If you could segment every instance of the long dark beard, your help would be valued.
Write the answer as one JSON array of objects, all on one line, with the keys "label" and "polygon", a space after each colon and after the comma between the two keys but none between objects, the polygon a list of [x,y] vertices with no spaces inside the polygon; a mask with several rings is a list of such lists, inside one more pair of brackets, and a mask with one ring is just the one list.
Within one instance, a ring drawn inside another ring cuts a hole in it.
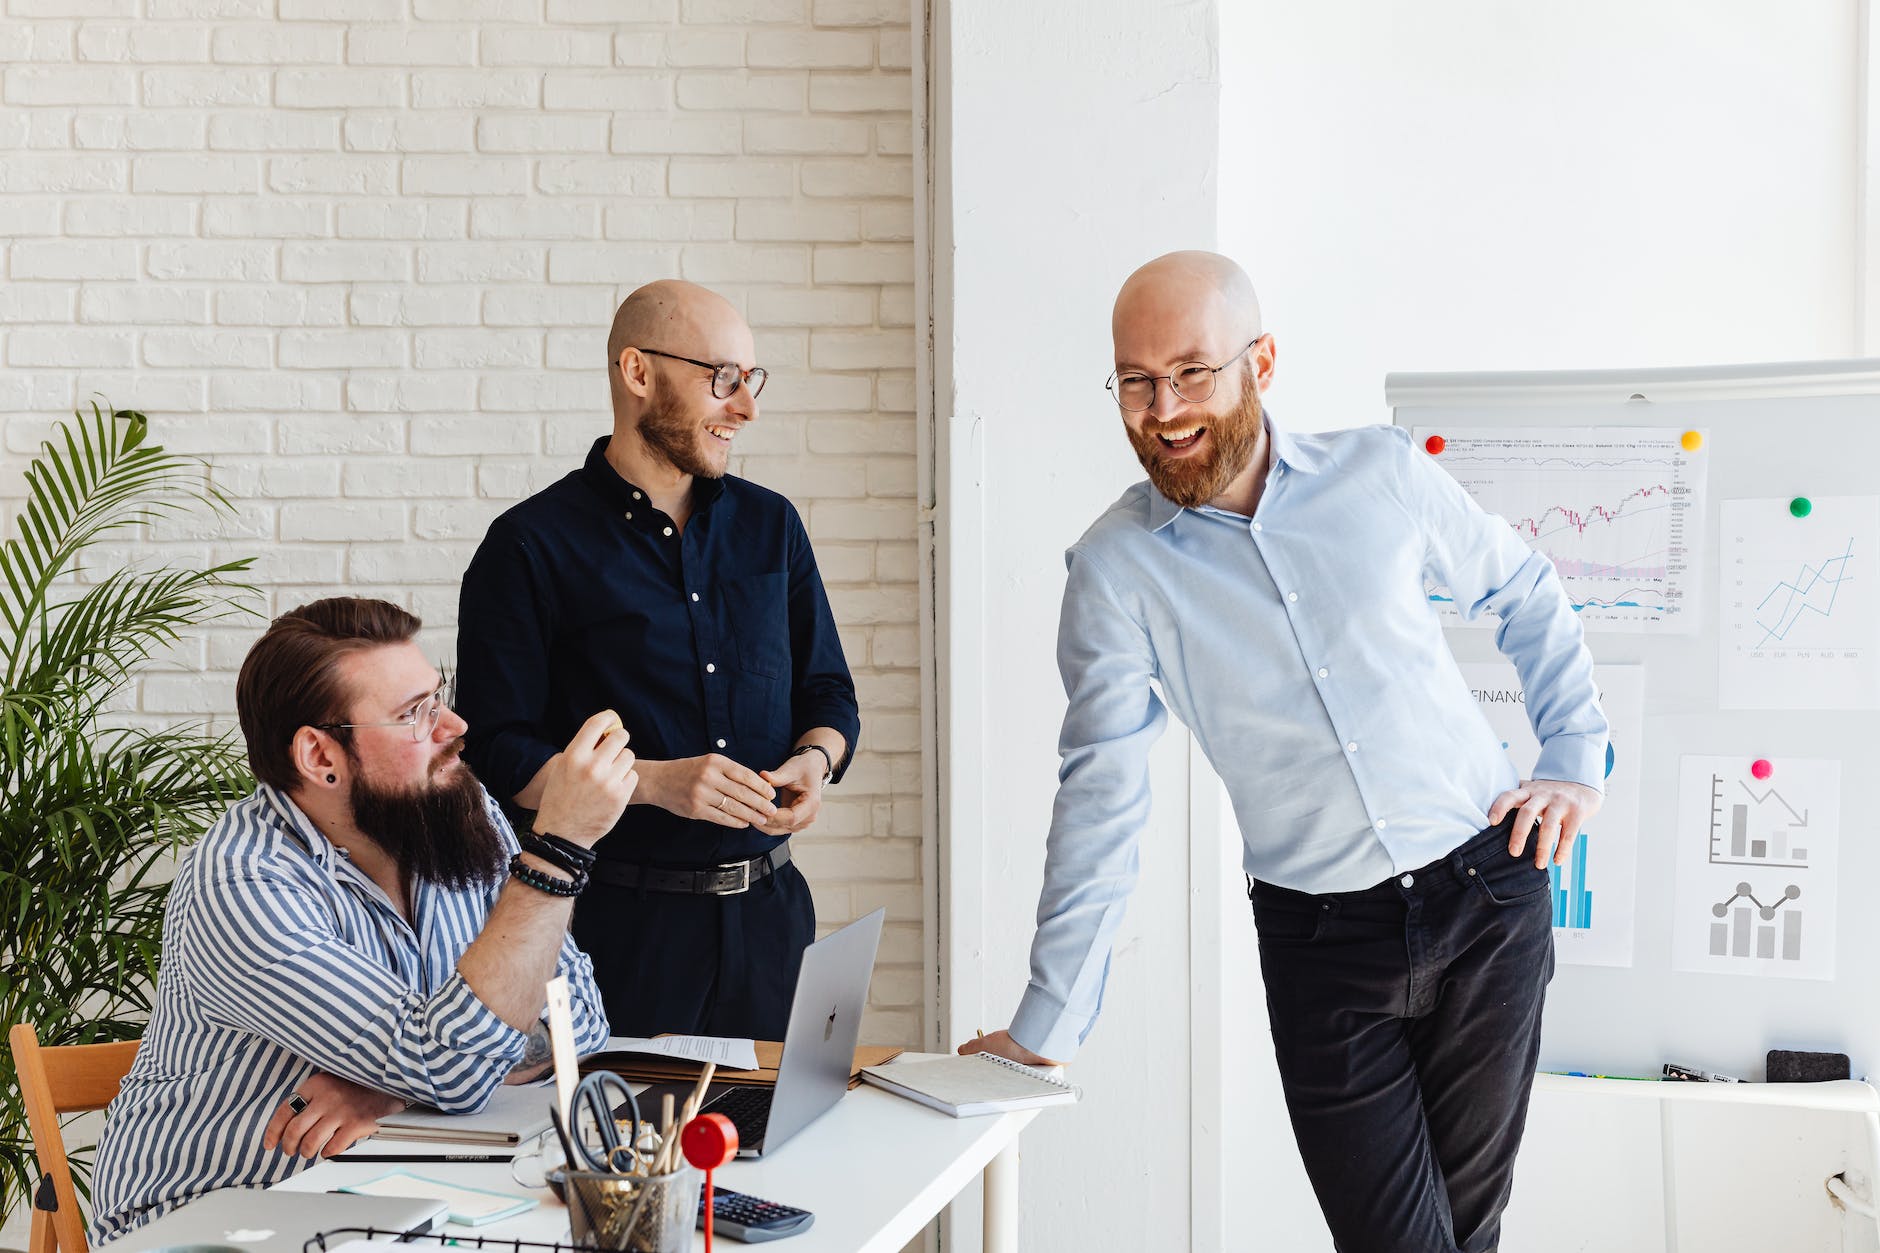
[{"label": "long dark beard", "polygon": [[[1131,444],[1155,488],[1170,501],[1185,508],[1196,508],[1220,496],[1248,466],[1258,444],[1264,414],[1250,368],[1242,367],[1242,398],[1232,409],[1220,414],[1209,414],[1202,423],[1214,441],[1212,451],[1204,457],[1169,460],[1158,436],[1165,426],[1146,423],[1141,432],[1125,427]],[[1182,426],[1193,425],[1192,420],[1184,420]]]},{"label": "long dark beard", "polygon": [[456,756],[443,760],[427,785],[419,788],[381,789],[365,780],[355,758],[349,796],[354,824],[392,858],[409,881],[434,883],[456,890],[485,886],[495,880],[508,864],[503,841],[485,806],[484,793],[472,772]]},{"label": "long dark beard", "polygon": [[699,447],[700,425],[671,394],[652,396],[639,421],[639,434],[646,444],[681,472],[699,478],[714,479],[722,476],[723,471],[708,462]]}]

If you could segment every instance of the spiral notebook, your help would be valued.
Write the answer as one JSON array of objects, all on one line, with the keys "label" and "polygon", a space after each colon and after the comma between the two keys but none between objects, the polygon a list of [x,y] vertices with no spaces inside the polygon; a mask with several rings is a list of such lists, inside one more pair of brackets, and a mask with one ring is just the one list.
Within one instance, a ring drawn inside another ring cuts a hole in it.
[{"label": "spiral notebook", "polygon": [[1046,1073],[987,1052],[964,1056],[950,1056],[862,1068],[863,1081],[956,1117],[964,1117],[1072,1103],[1080,1098],[1081,1090]]}]

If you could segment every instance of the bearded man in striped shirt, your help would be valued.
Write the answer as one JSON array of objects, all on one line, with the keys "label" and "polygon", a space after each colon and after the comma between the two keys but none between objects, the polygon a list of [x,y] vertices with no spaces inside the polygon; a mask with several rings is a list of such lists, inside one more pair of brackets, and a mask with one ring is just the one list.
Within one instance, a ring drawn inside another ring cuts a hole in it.
[{"label": "bearded man in striped shirt", "polygon": [[500,1084],[538,1077],[548,1066],[544,984],[558,973],[570,981],[577,1048],[601,1046],[608,1027],[589,961],[566,934],[573,898],[585,884],[591,845],[615,825],[639,778],[619,720],[606,712],[589,719],[558,758],[532,832],[519,839],[459,755],[466,725],[445,703],[445,684],[415,642],[420,620],[385,601],[334,597],[279,617],[245,658],[236,701],[257,786],[184,855],[167,907],[157,994],[144,1044],[108,1112],[94,1177],[93,1244],[103,1243],[214,1188],[268,1186],[372,1133],[377,1119],[416,1103],[455,1113],[480,1110]]}]

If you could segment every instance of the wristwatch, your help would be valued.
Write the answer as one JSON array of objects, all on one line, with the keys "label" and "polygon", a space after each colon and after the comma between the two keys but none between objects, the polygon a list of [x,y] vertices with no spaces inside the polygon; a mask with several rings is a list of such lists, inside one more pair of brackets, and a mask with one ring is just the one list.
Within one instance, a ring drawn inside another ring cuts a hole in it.
[{"label": "wristwatch", "polygon": [[823,756],[826,763],[826,767],[822,782],[825,786],[833,779],[834,765],[833,760],[827,750],[816,744],[811,743],[798,746],[789,756],[793,758],[802,754],[813,751]]}]

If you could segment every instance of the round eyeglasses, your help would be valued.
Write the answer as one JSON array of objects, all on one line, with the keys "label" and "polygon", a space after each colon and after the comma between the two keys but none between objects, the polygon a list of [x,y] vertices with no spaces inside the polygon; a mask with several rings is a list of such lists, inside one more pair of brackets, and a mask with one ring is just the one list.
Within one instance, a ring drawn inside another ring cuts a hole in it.
[{"label": "round eyeglasses", "polygon": [[433,735],[440,721],[443,709],[449,704],[454,685],[446,679],[432,694],[415,706],[411,713],[392,721],[360,723],[322,723],[312,724],[316,729],[332,730],[371,727],[388,727],[409,726],[413,743],[423,741]]},{"label": "round eyeglasses", "polygon": [[747,387],[753,400],[760,394],[767,381],[767,371],[759,366],[745,371],[734,363],[713,363],[662,351],[640,348],[640,352],[645,355],[661,357],[694,365],[712,372],[711,389],[713,397],[721,400],[730,398],[741,385]]},{"label": "round eyeglasses", "polygon": [[1219,372],[1238,359],[1260,341],[1257,337],[1227,360],[1213,367],[1199,361],[1179,363],[1166,375],[1154,376],[1135,370],[1113,372],[1105,384],[1121,408],[1130,412],[1146,411],[1154,406],[1157,386],[1160,381],[1167,380],[1176,396],[1191,403],[1199,403],[1210,399],[1215,389]]}]

